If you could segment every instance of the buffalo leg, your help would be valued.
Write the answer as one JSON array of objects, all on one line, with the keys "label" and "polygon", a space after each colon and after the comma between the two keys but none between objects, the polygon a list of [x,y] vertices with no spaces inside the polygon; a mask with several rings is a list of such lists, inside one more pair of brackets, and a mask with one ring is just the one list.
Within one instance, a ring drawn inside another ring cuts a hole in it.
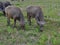
[{"label": "buffalo leg", "polygon": [[16,19],[14,19],[14,27],[16,27]]},{"label": "buffalo leg", "polygon": [[3,15],[5,16],[5,11],[3,11]]},{"label": "buffalo leg", "polygon": [[31,25],[31,17],[32,16],[28,15],[28,12],[27,15],[29,25]]},{"label": "buffalo leg", "polygon": [[7,26],[11,25],[10,24],[10,20],[11,19],[7,18]]},{"label": "buffalo leg", "polygon": [[28,17],[28,20],[30,26],[31,24],[31,17]]}]

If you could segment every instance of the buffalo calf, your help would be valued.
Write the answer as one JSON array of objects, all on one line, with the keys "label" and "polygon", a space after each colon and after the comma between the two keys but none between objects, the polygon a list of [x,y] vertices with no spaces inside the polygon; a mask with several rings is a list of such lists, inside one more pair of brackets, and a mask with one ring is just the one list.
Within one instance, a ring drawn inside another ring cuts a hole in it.
[{"label": "buffalo calf", "polygon": [[30,26],[31,24],[31,18],[35,18],[37,23],[40,27],[40,31],[43,31],[43,27],[45,23],[43,14],[42,9],[38,6],[28,6],[26,10],[27,10],[27,16],[29,24]]},{"label": "buffalo calf", "polygon": [[5,11],[7,19],[7,25],[10,25],[10,18],[14,19],[14,28],[16,25],[16,21],[17,19],[20,23],[22,29],[24,29],[25,25],[24,17],[20,8],[13,6],[9,6],[5,8]]}]

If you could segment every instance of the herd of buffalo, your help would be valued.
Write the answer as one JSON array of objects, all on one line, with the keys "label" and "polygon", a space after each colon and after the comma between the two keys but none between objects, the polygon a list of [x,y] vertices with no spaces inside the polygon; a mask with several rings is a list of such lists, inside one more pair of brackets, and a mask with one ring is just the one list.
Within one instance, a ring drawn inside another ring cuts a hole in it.
[{"label": "herd of buffalo", "polygon": [[[24,29],[25,29],[25,21],[24,16],[20,8],[12,5],[10,2],[6,1],[7,2],[0,2],[0,11],[2,11],[5,17],[6,15],[7,19],[7,23],[8,27],[10,24],[10,20],[11,18],[14,19],[14,28],[16,25],[16,21],[17,19],[20,23],[21,28]],[[37,24],[39,25],[41,33],[43,31],[43,27],[45,23],[44,18],[44,16],[41,8],[39,7],[41,6],[29,6],[26,8],[27,16],[27,20],[30,26],[31,24],[31,18],[35,18]]]}]

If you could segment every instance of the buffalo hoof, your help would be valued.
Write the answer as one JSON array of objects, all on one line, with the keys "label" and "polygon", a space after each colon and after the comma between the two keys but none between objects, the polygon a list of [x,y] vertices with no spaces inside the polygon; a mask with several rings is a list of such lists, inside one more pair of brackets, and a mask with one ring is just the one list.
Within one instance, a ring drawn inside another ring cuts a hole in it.
[{"label": "buffalo hoof", "polygon": [[31,26],[31,22],[29,25]]},{"label": "buffalo hoof", "polygon": [[6,26],[10,26],[8,23]]},{"label": "buffalo hoof", "polygon": [[40,30],[40,32],[43,32],[43,30]]},{"label": "buffalo hoof", "polygon": [[21,29],[25,31],[25,28],[23,28]]},{"label": "buffalo hoof", "polygon": [[16,26],[13,26],[13,28],[16,28]]}]

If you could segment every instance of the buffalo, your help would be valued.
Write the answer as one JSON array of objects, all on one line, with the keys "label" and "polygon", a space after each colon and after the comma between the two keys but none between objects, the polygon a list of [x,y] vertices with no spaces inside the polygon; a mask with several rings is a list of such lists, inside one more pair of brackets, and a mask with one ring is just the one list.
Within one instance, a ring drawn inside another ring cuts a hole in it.
[{"label": "buffalo", "polygon": [[10,25],[10,18],[13,19],[14,19],[14,26],[13,27],[17,26],[16,25],[16,21],[17,19],[20,23],[21,28],[24,29],[25,29],[25,23],[23,14],[20,8],[15,6],[9,6],[5,8],[5,11],[7,19],[7,25]]},{"label": "buffalo", "polygon": [[[19,0],[10,0],[13,1],[21,1]],[[25,0],[20,0],[23,1]]]},{"label": "buffalo", "polygon": [[40,6],[29,6],[26,8],[27,14],[28,21],[30,26],[31,24],[31,18],[35,18],[35,19],[37,23],[40,27],[40,31],[42,32],[43,31],[43,27],[45,23],[44,18],[44,16],[42,10]]},{"label": "buffalo", "polygon": [[5,17],[5,8],[10,5],[12,4],[8,1],[4,1],[6,2],[0,2],[0,11],[2,11]]}]

